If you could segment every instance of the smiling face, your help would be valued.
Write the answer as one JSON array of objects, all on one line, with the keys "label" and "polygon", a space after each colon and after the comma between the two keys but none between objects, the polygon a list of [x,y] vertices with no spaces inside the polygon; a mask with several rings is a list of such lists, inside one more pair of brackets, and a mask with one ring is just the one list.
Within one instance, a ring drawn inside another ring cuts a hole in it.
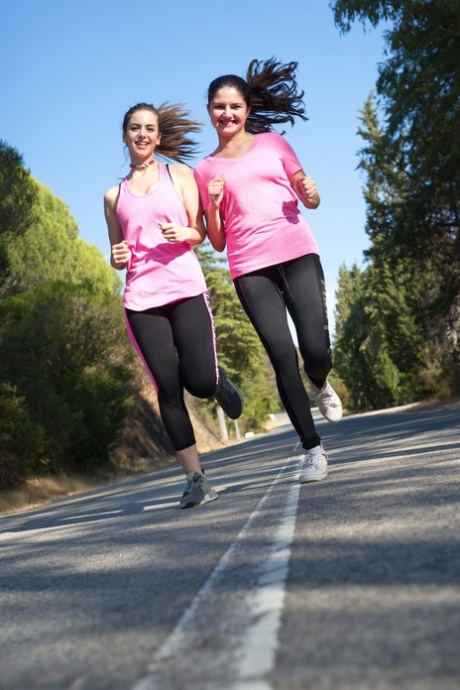
[{"label": "smiling face", "polygon": [[215,92],[207,107],[211,122],[219,136],[228,137],[234,137],[242,131],[244,131],[246,121],[250,111],[243,95],[237,88],[230,86],[224,86]]},{"label": "smiling face", "polygon": [[127,145],[131,159],[135,163],[140,163],[153,157],[154,152],[161,139],[158,116],[153,110],[145,109],[139,109],[132,113],[126,123],[123,133],[123,141]]}]

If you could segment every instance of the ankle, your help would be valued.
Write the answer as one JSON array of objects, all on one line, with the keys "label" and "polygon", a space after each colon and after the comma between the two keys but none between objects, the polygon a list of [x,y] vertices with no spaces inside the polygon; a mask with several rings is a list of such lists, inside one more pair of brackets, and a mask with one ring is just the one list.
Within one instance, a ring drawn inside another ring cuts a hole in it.
[{"label": "ankle", "polygon": [[311,448],[305,449],[307,448],[303,448],[305,454],[319,455],[323,452],[323,448],[322,443]]}]

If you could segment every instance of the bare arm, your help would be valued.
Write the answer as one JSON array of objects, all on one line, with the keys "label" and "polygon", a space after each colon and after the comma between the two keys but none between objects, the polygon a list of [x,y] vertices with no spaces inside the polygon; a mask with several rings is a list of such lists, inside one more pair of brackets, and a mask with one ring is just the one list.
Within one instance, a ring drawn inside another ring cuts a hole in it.
[{"label": "bare arm", "polygon": [[122,270],[126,268],[129,262],[131,256],[131,252],[126,241],[124,240],[122,231],[116,216],[116,206],[119,186],[115,186],[108,190],[104,197],[104,212],[107,225],[111,250],[110,262],[113,268],[118,270]]},{"label": "bare arm", "polygon": [[203,221],[203,217],[199,197],[198,188],[191,169],[185,164],[176,163],[169,166],[173,181],[180,192],[182,197],[184,206],[188,219],[188,227],[180,226],[173,223],[162,223],[161,226],[165,239],[171,242],[186,242],[191,245],[198,245],[202,243],[206,236],[206,232]]},{"label": "bare arm", "polygon": [[316,209],[320,203],[320,197],[317,191],[316,184],[312,177],[307,176],[302,169],[289,178],[292,188],[305,207],[309,209]]}]

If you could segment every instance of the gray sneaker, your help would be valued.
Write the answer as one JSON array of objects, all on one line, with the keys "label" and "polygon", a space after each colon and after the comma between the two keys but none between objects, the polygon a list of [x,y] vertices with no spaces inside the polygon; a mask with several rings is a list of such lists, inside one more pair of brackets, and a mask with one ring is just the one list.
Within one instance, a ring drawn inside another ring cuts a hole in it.
[{"label": "gray sneaker", "polygon": [[180,507],[183,509],[195,507],[216,500],[218,496],[217,492],[210,486],[207,478],[203,475],[195,472],[188,484],[182,496],[180,503]]}]

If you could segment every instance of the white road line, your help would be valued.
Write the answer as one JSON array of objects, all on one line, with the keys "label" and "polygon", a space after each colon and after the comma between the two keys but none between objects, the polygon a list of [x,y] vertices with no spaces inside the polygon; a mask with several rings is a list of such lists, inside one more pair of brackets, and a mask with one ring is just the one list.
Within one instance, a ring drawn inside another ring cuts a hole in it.
[{"label": "white road line", "polygon": [[[263,678],[273,670],[275,663],[275,656],[278,643],[278,634],[284,602],[286,581],[288,573],[292,542],[294,535],[300,484],[297,482],[290,487],[279,528],[275,534],[269,555],[265,561],[261,563],[256,589],[248,603],[251,609],[252,625],[247,628],[240,646],[240,659],[237,673],[239,680],[244,682],[232,685],[232,690],[238,690],[243,686],[249,690],[248,680],[254,683],[250,687],[256,690]],[[265,682],[267,690],[270,686]]]},{"label": "white road line", "polygon": [[143,511],[149,511],[162,510],[166,508],[179,508],[179,499],[177,498],[170,501],[159,503],[152,505],[146,505],[143,507]]},{"label": "white road line", "polygon": [[[232,664],[231,683],[225,683],[222,678],[214,684],[207,683],[205,688],[220,690],[273,690],[265,677],[273,670],[285,593],[285,588],[296,518],[300,486],[299,481],[293,481],[289,486],[284,503],[277,506],[277,525],[270,537],[262,559],[255,564],[256,577],[243,593],[239,592],[239,598],[244,600],[244,605],[232,615],[243,617],[233,621],[232,630],[239,630],[238,639],[233,638],[227,653],[223,650],[224,658]],[[165,663],[186,658],[191,638],[196,638],[200,609],[210,601],[211,595],[219,596],[218,588],[226,573],[255,536],[250,532],[257,521],[264,519],[263,513],[266,506],[273,512],[273,503],[267,503],[282,480],[286,483],[286,476],[292,474],[293,465],[299,458],[289,458],[232,544],[225,553],[189,607],[180,618],[172,633],[155,655],[154,663],[149,666],[150,675],[140,679],[131,690],[165,690],[164,680],[159,679]],[[230,640],[229,635],[223,638]]]},{"label": "white road line", "polygon": [[60,518],[63,522],[65,521],[69,521],[86,520],[90,518],[98,519],[114,515],[124,513],[123,509],[115,509],[113,510],[103,510],[95,512],[89,513],[76,513],[68,516],[64,516]]}]

